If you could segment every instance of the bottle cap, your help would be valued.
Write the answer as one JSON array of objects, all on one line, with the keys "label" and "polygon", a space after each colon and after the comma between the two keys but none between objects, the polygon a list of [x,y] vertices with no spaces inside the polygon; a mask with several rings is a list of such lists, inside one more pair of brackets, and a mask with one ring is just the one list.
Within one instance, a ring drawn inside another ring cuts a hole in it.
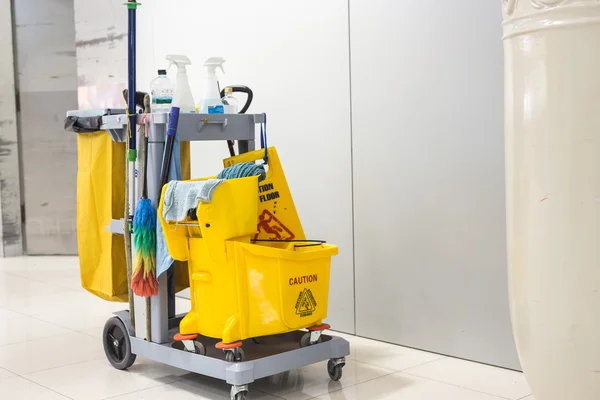
[{"label": "bottle cap", "polygon": [[230,87],[226,87],[224,90],[225,93],[232,93],[232,88]]},{"label": "bottle cap", "polygon": [[167,73],[165,69],[159,69],[158,71],[158,75],[167,75]]}]

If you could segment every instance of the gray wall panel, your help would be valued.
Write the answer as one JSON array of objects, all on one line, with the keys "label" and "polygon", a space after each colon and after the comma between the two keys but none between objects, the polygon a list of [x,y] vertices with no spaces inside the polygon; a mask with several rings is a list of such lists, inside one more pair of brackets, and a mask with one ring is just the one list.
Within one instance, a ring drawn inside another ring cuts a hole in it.
[{"label": "gray wall panel", "polygon": [[52,92],[22,92],[21,97],[22,117],[21,122],[24,169],[23,181],[25,190],[27,253],[32,254],[77,254],[76,219],[76,190],[77,156],[76,133],[64,132],[63,125],[65,109],[77,109],[76,91],[54,91]]},{"label": "gray wall panel", "polygon": [[21,215],[21,196],[19,164],[18,138],[14,70],[11,0],[0,0],[0,61],[0,257],[18,256],[23,254]]},{"label": "gray wall panel", "polygon": [[26,250],[28,254],[77,254],[76,221],[76,199],[77,148],[75,134],[63,130],[66,110],[77,109],[77,67],[75,53],[75,29],[73,0],[54,0],[41,2],[33,0],[20,0],[15,2],[16,45],[18,80],[18,89],[20,96],[20,137],[22,153],[22,174],[24,187]]},{"label": "gray wall panel", "polygon": [[404,345],[512,368],[519,367],[510,327],[506,275],[503,134],[503,73],[500,5],[496,2],[476,0],[441,1],[437,0],[371,1],[350,0],[355,217],[357,334]]}]

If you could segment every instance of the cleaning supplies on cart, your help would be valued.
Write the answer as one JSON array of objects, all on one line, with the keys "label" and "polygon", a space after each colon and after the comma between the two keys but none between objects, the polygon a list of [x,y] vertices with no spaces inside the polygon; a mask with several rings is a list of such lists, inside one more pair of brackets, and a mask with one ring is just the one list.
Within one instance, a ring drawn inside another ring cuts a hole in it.
[{"label": "cleaning supplies on cart", "polygon": [[195,104],[190,87],[186,70],[186,66],[191,64],[189,58],[183,55],[167,55],[167,60],[169,60],[171,65],[176,65],[177,69],[176,82],[172,105],[179,107],[182,113],[195,113]]},{"label": "cleaning supplies on cart", "polygon": [[[242,107],[238,107],[238,111],[235,113],[245,114],[249,108],[252,103],[253,99],[253,91],[249,87],[242,85],[232,85],[224,88],[220,93],[223,101],[225,104],[225,97],[235,99],[235,103],[238,104],[238,100],[232,93],[240,93],[246,94],[246,99],[244,104]],[[231,93],[229,96],[228,93]],[[227,111],[224,113],[228,113]],[[226,106],[225,109],[227,110]]]},{"label": "cleaning supplies on cart", "polygon": [[206,75],[203,90],[200,112],[206,114],[224,114],[224,107],[220,93],[218,80],[216,74],[216,69],[219,67],[224,74],[223,63],[226,61],[221,57],[209,57],[203,65],[206,69]]},{"label": "cleaning supplies on cart", "polygon": [[[232,86],[228,86],[222,90],[220,94],[222,98],[224,105],[224,110],[226,114],[235,113],[243,114],[247,111],[251,104],[253,99],[253,92],[249,87],[241,85],[236,85]],[[244,93],[248,96],[247,97],[245,102],[241,109],[238,106],[238,102],[237,98],[233,96],[233,92]],[[231,157],[235,156],[235,141],[229,139],[227,142],[229,152]]]},{"label": "cleaning supplies on cart", "polygon": [[158,76],[150,82],[152,105],[152,112],[169,112],[172,104],[175,88],[175,84],[167,77],[167,72],[163,69],[158,69]]},{"label": "cleaning supplies on cart", "polygon": [[181,181],[172,181],[168,183],[165,193],[163,204],[163,218],[168,221],[184,221],[188,213],[188,211],[198,206],[199,201],[210,202],[215,190],[223,181],[223,179],[208,179],[208,180],[185,182]]},{"label": "cleaning supplies on cart", "polygon": [[237,114],[239,109],[239,103],[237,99],[233,96],[231,87],[228,87],[224,89],[225,96],[222,99],[222,100],[224,107],[224,113],[227,114]]}]

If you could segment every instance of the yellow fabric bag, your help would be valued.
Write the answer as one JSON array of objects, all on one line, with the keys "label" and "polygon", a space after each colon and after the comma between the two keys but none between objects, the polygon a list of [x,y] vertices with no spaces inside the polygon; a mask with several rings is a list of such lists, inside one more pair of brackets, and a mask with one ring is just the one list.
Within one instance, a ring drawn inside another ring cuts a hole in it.
[{"label": "yellow fabric bag", "polygon": [[126,302],[128,290],[125,259],[124,241],[122,235],[114,235],[106,229],[112,219],[123,219],[124,211],[125,143],[114,143],[106,131],[99,131],[92,133],[77,133],[78,153],[77,198],[77,229],[81,282],[84,289],[105,300]]},{"label": "yellow fabric bag", "polygon": [[[268,163],[266,179],[259,183],[259,207],[257,233],[254,239],[261,240],[306,240],[304,232],[279,158],[275,147],[268,147]],[[245,162],[253,162],[264,158],[266,150],[260,149],[223,160],[226,167]]]},{"label": "yellow fabric bag", "polygon": [[[99,131],[91,133],[77,133],[78,153],[77,198],[77,229],[81,282],[83,288],[106,301],[127,302],[128,290],[125,258],[124,239],[122,235],[113,234],[105,228],[110,225],[111,219],[122,219],[124,214],[125,174],[126,162],[125,143],[114,143],[106,131]],[[176,262],[176,286],[178,291],[189,287],[188,267],[186,263]],[[189,179],[190,171],[190,149],[189,142],[180,142],[183,179]]]}]

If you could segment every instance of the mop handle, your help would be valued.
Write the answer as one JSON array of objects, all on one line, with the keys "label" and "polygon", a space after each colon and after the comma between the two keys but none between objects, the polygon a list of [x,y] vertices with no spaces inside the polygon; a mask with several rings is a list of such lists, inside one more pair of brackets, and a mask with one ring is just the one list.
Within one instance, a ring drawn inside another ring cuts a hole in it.
[{"label": "mop handle", "polygon": [[180,108],[176,106],[172,106],[169,115],[168,127],[167,132],[167,136],[175,136],[177,131],[179,116],[180,112]]},{"label": "mop handle", "polygon": [[128,107],[129,129],[130,133],[129,142],[130,154],[128,155],[129,161],[133,162],[137,159],[136,146],[136,103],[135,99],[136,91],[136,12],[137,6],[141,4],[134,1],[131,1],[124,4],[128,7],[128,92]]},{"label": "mop handle", "polygon": [[163,156],[163,160],[159,185],[161,189],[168,181],[169,170],[172,157],[172,155],[178,123],[180,109],[176,106],[172,106],[170,111],[167,131],[165,147]]}]

